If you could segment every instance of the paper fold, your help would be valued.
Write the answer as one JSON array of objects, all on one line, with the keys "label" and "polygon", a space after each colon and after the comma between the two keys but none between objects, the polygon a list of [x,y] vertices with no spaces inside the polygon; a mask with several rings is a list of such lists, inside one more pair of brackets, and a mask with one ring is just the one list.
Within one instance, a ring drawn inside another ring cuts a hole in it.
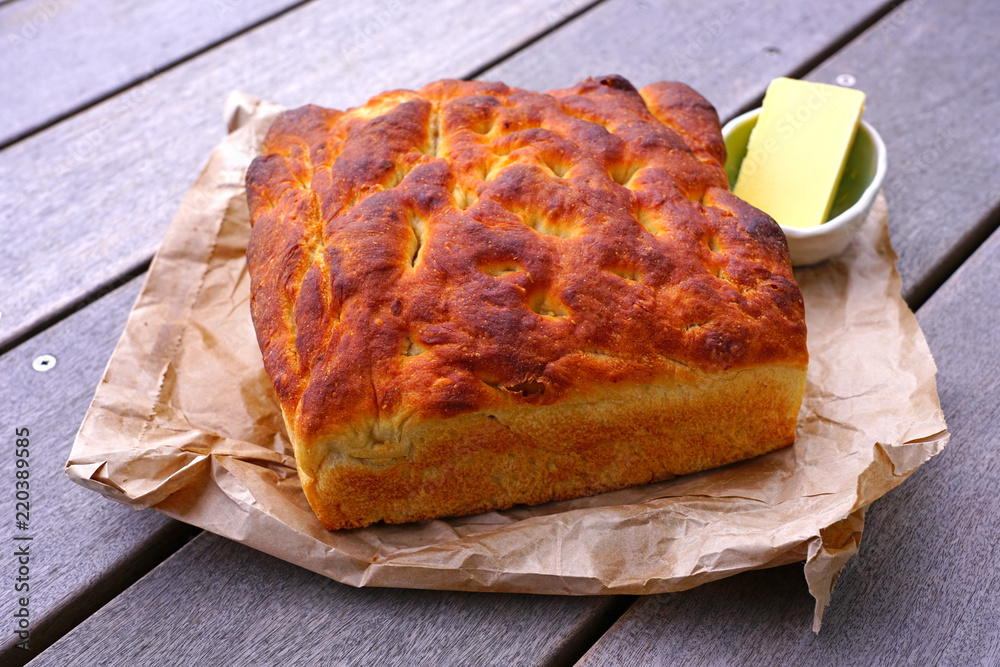
[{"label": "paper fold", "polygon": [[249,226],[243,178],[280,106],[235,93],[226,104],[229,135],[218,145],[170,227],[76,439],[66,470],[70,478],[116,501],[157,510],[351,585],[565,594],[645,594],[683,590],[740,572],[802,561],[809,590],[816,599],[816,630],[841,568],[859,549],[866,506],[899,484],[946,445],[948,437],[936,390],[934,362],[915,318],[901,298],[884,201],[880,196],[861,232],[843,256],[815,267],[795,270],[806,301],[810,365],[795,446],[753,460],[660,483],[580,499],[468,517],[331,532],[322,528],[305,502],[278,406],[262,364],[249,314],[249,283],[244,258]]}]

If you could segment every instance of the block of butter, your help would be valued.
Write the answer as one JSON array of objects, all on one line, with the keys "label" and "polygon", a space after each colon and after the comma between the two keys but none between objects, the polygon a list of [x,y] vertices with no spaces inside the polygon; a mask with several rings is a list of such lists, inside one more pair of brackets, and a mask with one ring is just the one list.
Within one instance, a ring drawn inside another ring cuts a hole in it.
[{"label": "block of butter", "polygon": [[746,155],[732,191],[740,198],[767,213],[781,225],[791,227],[807,227],[821,224],[827,219],[864,106],[865,94],[859,91],[832,85],[780,78],[769,84],[758,121],[750,137]]}]

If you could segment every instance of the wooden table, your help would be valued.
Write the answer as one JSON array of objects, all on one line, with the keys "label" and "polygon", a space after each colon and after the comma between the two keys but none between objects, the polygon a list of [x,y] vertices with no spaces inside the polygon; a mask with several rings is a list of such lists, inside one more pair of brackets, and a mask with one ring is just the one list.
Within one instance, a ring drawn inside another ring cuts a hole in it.
[{"label": "wooden table", "polygon": [[[0,550],[2,664],[249,664],[681,664],[1000,665],[1000,358],[996,333],[1000,326],[1000,132],[1000,4],[978,0],[845,0],[820,9],[795,0],[743,1],[570,0],[414,3],[312,0],[128,1],[7,0],[0,5],[0,365],[3,435],[0,494],[6,546]],[[939,392],[953,438],[947,449],[870,509],[860,555],[845,568],[819,636],[810,630],[812,603],[799,564],[745,574],[682,593],[642,597],[566,597],[351,588],[149,511],[134,512],[73,484],[62,473],[74,436],[166,227],[214,144],[223,136],[222,103],[234,88],[293,107],[307,101],[343,109],[389,87],[414,87],[443,76],[496,79],[541,91],[614,71],[641,85],[666,78],[685,81],[710,98],[724,120],[759,104],[768,81],[782,75],[827,82],[851,80],[869,95],[865,115],[889,146],[890,173],[885,188],[905,299],[916,312],[939,366]],[[17,428],[30,433],[30,651],[19,650],[15,500]]]}]

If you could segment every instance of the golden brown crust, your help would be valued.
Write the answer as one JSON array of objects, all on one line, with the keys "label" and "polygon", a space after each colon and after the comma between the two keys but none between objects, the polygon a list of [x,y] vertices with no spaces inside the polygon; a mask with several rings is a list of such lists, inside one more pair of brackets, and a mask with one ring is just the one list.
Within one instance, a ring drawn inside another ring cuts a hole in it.
[{"label": "golden brown crust", "polygon": [[[729,194],[722,166],[725,154],[714,109],[684,84],[660,83],[637,91],[621,77],[610,76],[544,95],[493,83],[440,81],[417,91],[389,91],[346,113],[307,106],[278,118],[247,178],[253,228],[247,255],[252,281],[252,311],[261,348],[293,439],[306,493],[326,526],[332,528],[471,511],[582,494],[691,470],[690,462],[706,460],[694,443],[684,460],[602,476],[593,484],[564,457],[534,456],[540,441],[498,427],[500,415],[534,415],[554,437],[574,438],[580,451],[604,451],[593,441],[625,443],[607,428],[635,438],[650,430],[646,401],[624,395],[666,385],[679,396],[717,381],[780,368],[795,370],[760,398],[777,418],[766,429],[769,449],[790,443],[807,359],[802,298],[791,274],[784,237],[771,219]],[[480,478],[493,449],[522,460],[505,466],[511,476],[546,480],[501,492],[479,481],[453,479],[462,470]],[[588,437],[554,416],[566,405],[623,403],[617,423],[587,422]],[[637,449],[644,456],[680,448],[661,430]],[[687,406],[687,410],[720,410],[718,395]],[[436,474],[450,478],[438,495],[428,493]],[[745,454],[758,445],[734,446]]]}]

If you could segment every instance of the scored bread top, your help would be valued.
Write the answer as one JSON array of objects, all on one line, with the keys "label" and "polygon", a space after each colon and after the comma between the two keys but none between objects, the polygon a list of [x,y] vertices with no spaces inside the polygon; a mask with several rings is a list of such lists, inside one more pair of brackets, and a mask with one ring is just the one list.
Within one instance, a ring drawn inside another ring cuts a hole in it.
[{"label": "scored bread top", "polygon": [[438,81],[416,91],[390,91],[346,112],[307,106],[281,114],[248,172],[248,198],[253,226],[246,258],[251,275],[252,313],[265,364],[294,438],[304,442],[347,430],[377,442],[392,439],[377,432],[408,418],[442,418],[514,403],[549,404],[622,383],[640,383],[691,370],[711,372],[773,364],[805,367],[807,359],[802,296],[791,274],[785,238],[771,218],[728,193],[718,116],[708,101],[681,83],[657,83],[638,91],[622,77],[609,76],[545,95],[485,82]]}]

